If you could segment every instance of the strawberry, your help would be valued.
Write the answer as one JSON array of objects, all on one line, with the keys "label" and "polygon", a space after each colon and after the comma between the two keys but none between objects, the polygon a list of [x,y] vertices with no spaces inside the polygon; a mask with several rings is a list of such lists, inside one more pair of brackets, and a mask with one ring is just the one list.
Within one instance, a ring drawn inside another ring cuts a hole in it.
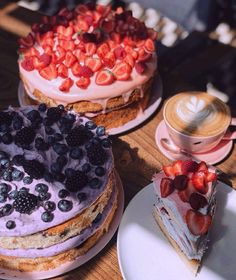
[{"label": "strawberry", "polygon": [[91,42],[87,43],[85,45],[86,54],[90,56],[91,56],[96,53],[96,49],[97,49],[95,44]]},{"label": "strawberry", "polygon": [[72,52],[75,48],[75,44],[74,41],[70,40],[58,40],[59,45],[66,50],[71,50]]},{"label": "strawberry", "polygon": [[174,176],[174,173],[173,166],[171,165],[167,166],[163,166],[162,168],[166,176],[171,177],[169,176]]},{"label": "strawberry", "polygon": [[76,49],[74,52],[74,54],[79,61],[79,62],[84,63],[84,62],[86,58],[87,57],[85,53],[79,49]]},{"label": "strawberry", "polygon": [[183,174],[182,173],[182,165],[183,161],[182,160],[178,160],[173,163],[173,168],[175,176]]},{"label": "strawberry", "polygon": [[91,15],[87,14],[82,18],[85,19],[83,20],[87,22],[89,26],[93,25],[93,19],[94,21],[93,17],[93,14],[89,14]]},{"label": "strawberry", "polygon": [[177,190],[183,190],[187,188],[189,178],[188,180],[188,177],[185,175],[178,175],[174,178],[173,182],[174,186]]},{"label": "strawberry", "polygon": [[85,59],[85,65],[89,67],[94,73],[98,71],[102,67],[102,63],[100,59],[98,58],[93,58],[89,57]]},{"label": "strawberry", "polygon": [[52,47],[54,46],[54,42],[53,38],[43,38],[41,41],[42,47],[45,48],[45,46],[49,46],[48,45]]},{"label": "strawberry", "polygon": [[99,22],[102,16],[101,15],[101,14],[96,11],[93,11],[93,17],[94,23],[94,27],[98,27],[97,23]]},{"label": "strawberry", "polygon": [[105,33],[109,33],[113,31],[115,27],[115,21],[113,20],[104,20],[101,22],[101,26],[100,26]]},{"label": "strawberry", "polygon": [[181,191],[178,191],[178,194],[180,198],[183,202],[189,202],[189,199],[192,193],[196,192],[196,190],[191,180],[188,180],[187,188]]},{"label": "strawberry", "polygon": [[49,55],[45,53],[43,54],[38,57],[33,57],[33,61],[34,67],[35,69],[39,70],[47,66],[51,63],[52,58],[51,55]]},{"label": "strawberry", "polygon": [[154,29],[150,28],[147,29],[148,35],[148,36],[151,40],[155,41],[156,40],[158,35],[156,31]]},{"label": "strawberry", "polygon": [[197,190],[201,193],[206,194],[208,190],[208,188],[205,178],[205,174],[202,172],[197,172],[193,174],[192,178],[193,184],[196,189]]},{"label": "strawberry", "polygon": [[184,162],[183,160],[182,167],[182,173],[186,175],[190,172],[196,172],[198,168],[198,163],[192,160],[185,160]]},{"label": "strawberry", "polygon": [[114,53],[116,59],[121,59],[121,60],[125,58],[126,54],[126,53],[125,49],[121,46],[117,46],[119,47],[115,48]]},{"label": "strawberry", "polygon": [[151,53],[147,53],[144,48],[140,48],[138,51],[138,62],[145,62],[149,60],[152,56],[152,55]]},{"label": "strawberry", "polygon": [[35,39],[32,33],[29,33],[26,37],[20,38],[18,41],[19,45],[24,47],[28,48],[33,46],[35,42]]},{"label": "strawberry", "polygon": [[71,39],[73,34],[74,34],[74,30],[72,26],[68,26],[67,28],[63,26],[62,27],[61,25],[57,27],[57,32],[58,34],[62,34],[65,38],[70,39]]},{"label": "strawberry", "polygon": [[127,45],[131,47],[135,47],[136,44],[131,37],[127,36],[123,39],[123,44],[126,46]]},{"label": "strawberry", "polygon": [[73,81],[71,78],[66,78],[62,83],[59,88],[59,90],[65,92],[69,92],[69,91],[72,86],[74,82]]},{"label": "strawberry", "polygon": [[68,68],[72,67],[72,66],[77,60],[77,59],[73,54],[72,52],[68,50],[66,53],[65,60],[65,66]]},{"label": "strawberry", "polygon": [[22,68],[26,70],[27,71],[33,71],[34,69],[33,58],[31,57],[26,57],[21,63]]},{"label": "strawberry", "polygon": [[80,40],[79,44],[77,44],[76,48],[82,50],[80,51],[86,52],[85,43],[81,41]]},{"label": "strawberry", "polygon": [[57,78],[57,70],[55,64],[51,63],[50,65],[40,70],[39,73],[42,77],[48,80],[51,80]]},{"label": "strawberry", "polygon": [[40,55],[39,51],[35,48],[33,47],[29,48],[20,48],[19,51],[21,53],[25,56],[23,57],[32,57],[34,56],[39,57]]},{"label": "strawberry", "polygon": [[81,15],[85,15],[88,10],[88,7],[87,6],[83,4],[80,4],[75,7],[75,11],[76,13]]},{"label": "strawberry", "polygon": [[108,40],[106,41],[110,48],[110,49],[114,51],[114,49],[119,45],[117,43],[111,40]]},{"label": "strawberry", "polygon": [[145,44],[145,40],[139,40],[134,43],[136,43],[136,47],[139,48],[143,47]]},{"label": "strawberry", "polygon": [[74,76],[79,77],[80,76],[80,72],[81,66],[79,62],[78,61],[74,63],[71,69],[72,72]]},{"label": "strawberry", "polygon": [[62,48],[59,44],[56,48],[57,52],[57,63],[59,63],[63,62],[65,58],[66,52],[64,49],[65,48]]},{"label": "strawberry", "polygon": [[203,161],[201,161],[198,165],[197,171],[200,172],[208,173],[206,172],[208,172],[208,168],[206,163]]},{"label": "strawberry", "polygon": [[168,196],[174,191],[174,187],[172,179],[168,178],[162,178],[160,185],[160,187],[161,197],[164,198]]},{"label": "strawberry", "polygon": [[207,199],[202,195],[198,193],[195,192],[191,194],[189,198],[189,202],[191,206],[194,210],[197,210],[204,207],[208,204]]},{"label": "strawberry", "polygon": [[81,16],[78,16],[77,19],[76,23],[74,27],[76,32],[80,33],[83,32],[87,32],[89,30],[89,26],[87,22],[83,19],[82,20]]},{"label": "strawberry", "polygon": [[207,182],[212,182],[216,180],[217,180],[217,175],[215,173],[211,172],[207,172],[205,176],[206,183]]},{"label": "strawberry", "polygon": [[145,71],[147,67],[148,66],[144,63],[146,62],[138,62],[134,64],[135,68],[135,69],[138,74],[143,74]]},{"label": "strawberry", "polygon": [[48,54],[52,54],[53,52],[53,48],[49,45],[45,45],[44,48],[44,52]]},{"label": "strawberry", "polygon": [[127,54],[124,60],[125,62],[129,64],[133,69],[135,62],[131,54]]},{"label": "strawberry", "polygon": [[131,74],[132,69],[129,64],[128,64],[125,62],[121,62],[117,64],[116,65],[113,70],[113,73],[117,80],[124,81],[129,79]]},{"label": "strawberry", "polygon": [[207,233],[211,225],[212,221],[212,217],[209,215],[204,215],[199,212],[189,209],[187,212],[185,217],[188,228],[190,232],[194,235],[203,235]]},{"label": "strawberry", "polygon": [[112,40],[118,44],[122,43],[121,42],[121,35],[119,33],[115,32],[111,32],[110,37]]},{"label": "strawberry", "polygon": [[88,67],[84,65],[85,66],[81,66],[79,70],[78,76],[83,77],[89,78],[93,76],[93,71]]},{"label": "strawberry", "polygon": [[113,83],[114,81],[114,76],[112,72],[108,70],[102,70],[97,73],[95,81],[97,85],[109,85]]},{"label": "strawberry", "polygon": [[149,38],[145,41],[144,47],[145,49],[148,53],[151,53],[155,51],[155,46],[153,41]]},{"label": "strawberry", "polygon": [[102,58],[110,51],[109,45],[106,43],[102,43],[97,49],[97,55]]},{"label": "strawberry", "polygon": [[63,63],[59,65],[57,69],[58,75],[59,77],[66,78],[68,77],[68,69]]},{"label": "strawberry", "polygon": [[109,52],[104,56],[102,60],[104,65],[109,68],[113,68],[115,64],[115,59],[116,61],[114,53],[111,51]]},{"label": "strawberry", "polygon": [[90,78],[86,77],[81,77],[76,83],[77,86],[82,89],[85,89],[89,86],[90,82]]}]

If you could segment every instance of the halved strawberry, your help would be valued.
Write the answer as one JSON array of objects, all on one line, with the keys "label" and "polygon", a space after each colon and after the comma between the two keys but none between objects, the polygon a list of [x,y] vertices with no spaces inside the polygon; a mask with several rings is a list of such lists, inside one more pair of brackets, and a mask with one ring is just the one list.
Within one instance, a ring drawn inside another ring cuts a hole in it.
[{"label": "halved strawberry", "polygon": [[64,61],[66,53],[65,49],[63,48],[59,45],[56,47],[57,53],[57,63],[60,63]]},{"label": "halved strawberry", "polygon": [[72,79],[70,78],[66,78],[61,84],[59,87],[59,90],[65,92],[69,92],[69,91],[73,84],[74,83]]},{"label": "halved strawberry", "polygon": [[88,10],[88,7],[87,6],[83,4],[80,4],[75,7],[75,11],[76,13],[81,15],[85,15]]},{"label": "halved strawberry", "polygon": [[212,221],[212,217],[209,215],[204,215],[199,212],[189,209],[186,214],[186,221],[189,231],[194,235],[203,235],[207,233],[211,225]]},{"label": "halved strawberry", "polygon": [[87,56],[86,56],[85,52],[84,52],[80,49],[76,49],[74,52],[74,54],[79,61],[80,63],[84,63]]},{"label": "halved strawberry", "polygon": [[97,48],[95,44],[91,42],[87,43],[85,45],[86,54],[90,56],[91,56],[96,53],[96,50]]},{"label": "halved strawberry", "polygon": [[192,193],[196,192],[196,190],[191,180],[189,180],[187,186],[187,188],[181,191],[178,191],[178,194],[180,198],[183,202],[189,202],[189,199]]},{"label": "halved strawberry", "polygon": [[52,59],[51,55],[49,55],[45,53],[43,54],[38,57],[33,57],[33,64],[35,69],[39,70],[49,65],[50,64]]},{"label": "halved strawberry", "polygon": [[174,178],[173,182],[174,186],[177,190],[183,190],[187,188],[189,179],[186,175],[178,175]]},{"label": "halved strawberry", "polygon": [[152,56],[152,55],[151,53],[147,53],[144,48],[140,48],[139,50],[138,48],[138,62],[145,62],[149,60]]},{"label": "halved strawberry", "polygon": [[86,14],[83,18],[88,24],[90,26],[94,25],[93,24],[94,19],[93,18],[93,14],[92,13],[90,14]]},{"label": "halved strawberry", "polygon": [[109,68],[113,68],[115,64],[115,60],[116,61],[114,53],[111,51],[109,52],[104,56],[103,56],[102,60],[104,65]]},{"label": "halved strawberry", "polygon": [[146,66],[145,62],[139,62],[135,63],[135,70],[136,70],[138,74],[143,74],[147,68],[147,64]]},{"label": "halved strawberry", "polygon": [[34,37],[32,33],[29,33],[26,37],[20,38],[18,41],[19,45],[24,47],[28,48],[33,46],[35,41]]},{"label": "halved strawberry", "polygon": [[189,198],[189,202],[191,206],[194,210],[197,210],[206,206],[208,203],[207,199],[202,195],[196,192],[195,192],[191,194]]},{"label": "halved strawberry", "polygon": [[198,165],[197,171],[200,172],[208,173],[206,172],[208,172],[208,168],[206,163],[203,161],[201,161]]},{"label": "halved strawberry", "polygon": [[110,48],[110,50],[114,51],[115,49],[118,45],[117,43],[112,40],[108,40],[106,41]]},{"label": "halved strawberry", "polygon": [[89,67],[94,73],[98,71],[102,67],[102,63],[100,59],[99,58],[95,58],[87,57],[85,60],[85,65]]},{"label": "halved strawberry", "polygon": [[97,53],[99,57],[103,58],[110,50],[109,45],[106,43],[102,43],[97,49]]},{"label": "halved strawberry", "polygon": [[80,33],[83,32],[87,32],[89,30],[89,26],[87,22],[80,16],[79,17],[78,15],[77,20],[74,27],[76,32]]},{"label": "halved strawberry", "polygon": [[135,63],[134,59],[131,54],[127,54],[124,60],[127,64],[128,63],[133,69]]},{"label": "halved strawberry", "polygon": [[58,40],[59,45],[66,50],[72,50],[72,52],[75,48],[75,44],[74,41],[70,40]]},{"label": "halved strawberry", "polygon": [[135,42],[137,48],[140,48],[144,46],[145,44],[145,40],[139,40]]},{"label": "halved strawberry", "polygon": [[183,161],[182,160],[178,160],[173,163],[173,168],[175,176],[183,174],[182,173],[182,167]]},{"label": "halved strawberry", "polygon": [[206,182],[213,182],[213,181],[217,180],[217,175],[215,173],[211,172],[207,172],[205,175],[205,178]]},{"label": "halved strawberry", "polygon": [[85,66],[81,66],[79,70],[78,76],[83,77],[81,76],[88,78],[92,77],[94,73],[93,72],[90,68],[84,65]]},{"label": "halved strawberry", "polygon": [[206,194],[208,190],[208,186],[206,182],[205,175],[205,173],[203,172],[197,172],[193,174],[192,179],[193,184],[196,189],[201,193]]},{"label": "halved strawberry", "polygon": [[75,76],[79,77],[80,75],[81,66],[79,62],[77,62],[79,61],[75,62],[71,68],[71,70],[74,76]]},{"label": "halved strawberry", "polygon": [[57,72],[56,65],[52,63],[50,65],[46,67],[39,71],[39,74],[44,78],[48,80],[51,80],[57,78]]},{"label": "halved strawberry", "polygon": [[53,52],[53,48],[49,45],[45,45],[44,48],[44,52],[51,55]]},{"label": "halved strawberry", "polygon": [[21,63],[22,68],[26,70],[27,71],[32,71],[34,70],[33,59],[32,57],[26,57]]},{"label": "halved strawberry", "polygon": [[170,195],[174,190],[174,187],[172,179],[168,178],[162,178],[160,185],[161,198],[162,197],[164,198]]},{"label": "halved strawberry", "polygon": [[65,27],[60,25],[60,26],[57,27],[57,33],[61,34],[66,38],[71,39],[73,34],[74,34],[74,28],[71,26]]},{"label": "halved strawberry", "polygon": [[132,37],[128,36],[126,36],[125,38],[124,36],[123,43],[125,46],[135,47],[136,46],[136,42],[134,41],[133,41]]},{"label": "halved strawberry", "polygon": [[86,77],[81,77],[76,83],[77,86],[82,89],[85,89],[89,86],[90,82],[90,78]]},{"label": "halved strawberry", "polygon": [[113,83],[115,79],[114,80],[114,76],[112,72],[108,70],[102,70],[97,73],[95,81],[97,85],[109,85]]},{"label": "halved strawberry", "polygon": [[81,51],[86,52],[85,43],[82,41],[80,41],[79,44],[76,45],[76,49],[80,49]]},{"label": "halved strawberry", "polygon": [[121,35],[119,33],[115,32],[111,32],[110,36],[112,40],[118,44],[122,43],[121,42]]},{"label": "halved strawberry", "polygon": [[117,80],[124,81],[128,80],[130,77],[132,70],[132,69],[129,64],[128,64],[125,62],[121,62],[117,64],[116,64],[113,70],[113,73]]},{"label": "halved strawberry", "polygon": [[198,163],[192,160],[185,160],[184,162],[183,160],[182,167],[182,173],[186,175],[190,172],[196,172],[198,168]]},{"label": "halved strawberry", "polygon": [[125,50],[122,46],[118,46],[116,49],[115,47],[114,54],[116,58],[116,59],[120,59],[121,60],[125,58],[127,54]]},{"label": "halved strawberry", "polygon": [[63,63],[59,65],[57,69],[58,75],[59,76],[63,78],[67,78],[68,76],[68,69]]},{"label": "halved strawberry", "polygon": [[155,51],[155,46],[153,41],[149,38],[145,41],[144,47],[147,52],[151,53]]},{"label": "halved strawberry", "polygon": [[68,68],[72,67],[72,66],[77,60],[77,59],[69,49],[66,53],[65,60],[65,66]]},{"label": "halved strawberry", "polygon": [[26,57],[31,57],[35,56],[38,57],[40,56],[40,53],[36,48],[32,47],[30,48],[19,48],[19,52],[23,54],[25,58]]},{"label": "halved strawberry", "polygon": [[54,46],[54,42],[53,38],[44,38],[41,40],[41,44],[43,48],[44,48],[49,45],[49,46],[53,47]]},{"label": "halved strawberry", "polygon": [[174,176],[174,170],[172,165],[167,165],[169,166],[163,166],[162,168],[166,176],[171,177],[169,176]]}]

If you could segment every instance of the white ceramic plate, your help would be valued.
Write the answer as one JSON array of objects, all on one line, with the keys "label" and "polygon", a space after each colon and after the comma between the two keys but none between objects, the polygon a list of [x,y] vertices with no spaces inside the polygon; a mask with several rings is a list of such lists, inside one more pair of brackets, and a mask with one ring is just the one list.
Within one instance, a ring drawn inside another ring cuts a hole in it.
[{"label": "white ceramic plate", "polygon": [[221,280],[236,280],[236,244],[235,240],[236,234],[236,191],[222,184],[218,184],[217,189],[217,210],[210,236],[209,248],[203,260],[201,269],[198,275],[195,277],[181,260],[175,251],[161,232],[152,215],[152,207],[155,201],[155,197],[152,183],[138,193],[129,204],[125,211],[119,228],[117,244],[118,250],[118,258],[121,271],[125,280]]},{"label": "white ceramic plate", "polygon": [[[162,90],[163,92],[162,82],[160,76],[158,75],[154,80],[154,82],[152,88],[152,96],[147,107],[142,114],[135,119],[131,121],[120,127],[111,129],[106,131],[111,135],[115,135],[123,133],[128,131],[136,127],[147,120],[157,109],[159,106],[162,100]],[[35,99],[33,95],[31,96],[32,100],[28,99],[24,88],[22,82],[20,82],[18,88],[18,99],[20,106],[35,105],[34,103],[33,105],[33,99]]]},{"label": "white ceramic plate", "polygon": [[102,237],[95,246],[90,249],[86,254],[79,257],[72,262],[68,262],[55,269],[47,271],[35,272],[23,273],[25,272],[17,272],[8,270],[0,269],[0,275],[1,279],[18,280],[29,280],[46,279],[60,275],[68,272],[79,267],[88,261],[100,252],[107,244],[111,239],[115,233],[117,229],[121,219],[123,213],[124,205],[124,196],[123,187],[120,179],[117,174],[118,182],[117,186],[119,191],[118,198],[118,207],[108,232],[102,236]]}]

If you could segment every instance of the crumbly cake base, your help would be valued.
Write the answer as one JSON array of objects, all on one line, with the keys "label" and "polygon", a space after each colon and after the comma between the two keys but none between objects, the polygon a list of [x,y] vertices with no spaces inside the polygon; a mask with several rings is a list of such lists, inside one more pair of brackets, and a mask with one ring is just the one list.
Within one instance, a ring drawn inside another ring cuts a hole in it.
[{"label": "crumbly cake base", "polygon": [[29,258],[19,258],[0,255],[0,268],[4,269],[13,270],[18,270],[22,272],[42,271],[46,271],[52,269],[54,269],[59,266],[67,262],[73,261],[75,259],[83,255],[98,242],[101,237],[107,232],[112,221],[117,208],[118,191],[116,188],[116,196],[111,209],[103,224],[101,226],[96,232],[96,233],[89,238],[83,243],[79,247],[71,249],[65,252],[52,257]]},{"label": "crumbly cake base", "polygon": [[182,251],[174,239],[172,239],[165,227],[159,214],[155,206],[153,208],[153,216],[155,220],[159,226],[162,232],[165,236],[169,242],[173,247],[180,257],[194,274],[195,275],[197,275],[197,273],[200,267],[200,261],[195,259],[189,260],[186,256]]}]

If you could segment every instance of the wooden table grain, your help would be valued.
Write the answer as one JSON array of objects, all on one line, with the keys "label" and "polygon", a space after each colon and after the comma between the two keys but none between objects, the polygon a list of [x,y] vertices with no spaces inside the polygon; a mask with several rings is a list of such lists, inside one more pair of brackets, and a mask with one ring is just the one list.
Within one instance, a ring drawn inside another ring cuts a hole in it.
[{"label": "wooden table grain", "polygon": [[[163,98],[164,100],[168,97],[181,91],[190,90],[205,90],[208,77],[217,76],[217,71],[227,63],[236,58],[236,52],[234,48],[224,45],[218,43],[209,39],[207,34],[194,32],[175,47],[170,49],[160,45],[158,49],[159,61],[159,72],[162,78],[164,87]],[[163,164],[167,164],[170,161],[160,152],[156,146],[154,137],[156,128],[159,123],[162,119],[162,103],[154,115],[147,121],[132,131],[120,136],[113,136],[113,148],[116,167],[121,177],[123,183],[125,194],[125,205],[127,205],[131,198],[142,188],[151,182],[151,179],[154,172],[159,171]],[[8,3],[11,1],[3,1],[6,5],[0,5],[0,110],[10,105],[18,106],[17,93],[19,82],[19,77],[17,63],[17,39],[21,36],[26,35],[30,29],[30,24],[38,20],[40,16],[39,14],[19,7],[14,3]],[[80,280],[122,279],[117,259],[116,238],[116,234],[106,247],[94,258],[79,268],[59,277],[53,278],[59,280],[65,280],[82,279]],[[217,165],[225,172],[229,174],[234,186],[236,186],[236,150],[235,146],[229,156],[223,161]],[[233,115],[236,116],[235,96],[236,92],[231,90],[228,95],[230,99],[229,104],[232,110]],[[234,69],[232,65],[232,69],[226,70],[226,74]]]}]

